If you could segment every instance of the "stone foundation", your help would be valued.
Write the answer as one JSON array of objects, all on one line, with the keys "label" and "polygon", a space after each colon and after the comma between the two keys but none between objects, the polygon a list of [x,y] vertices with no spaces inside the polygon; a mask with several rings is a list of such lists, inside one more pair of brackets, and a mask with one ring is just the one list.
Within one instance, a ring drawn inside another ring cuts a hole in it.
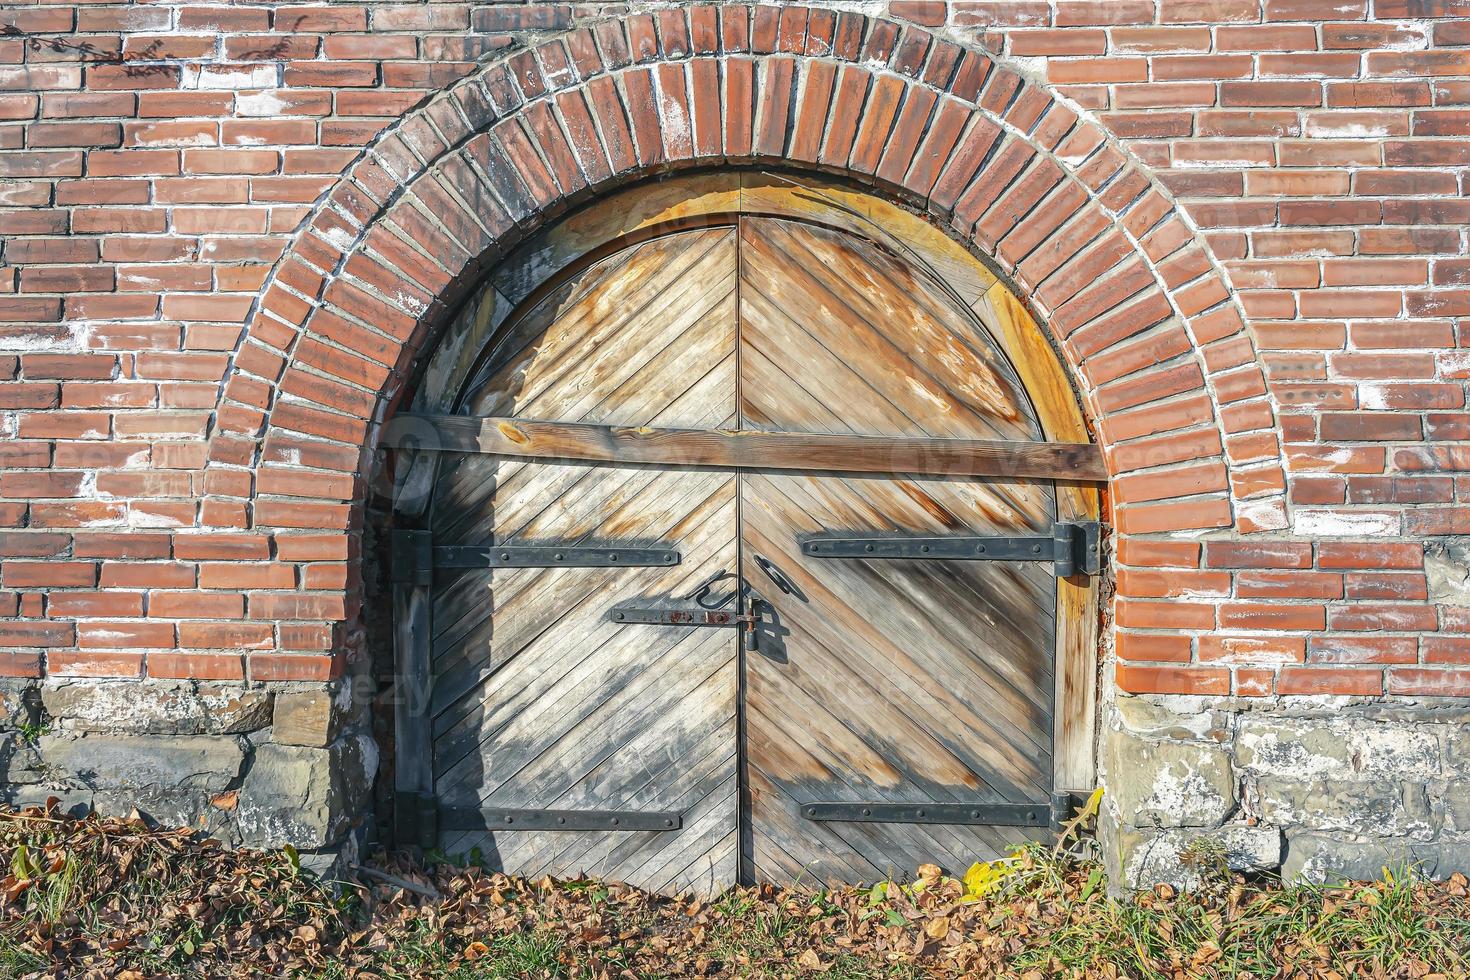
[{"label": "stone foundation", "polygon": [[56,796],[64,809],[126,816],[134,810],[163,824],[193,826],[233,846],[279,847],[289,842],[301,850],[306,863],[324,869],[356,849],[364,831],[379,753],[366,728],[365,707],[354,698],[349,683],[245,686],[194,681],[52,680],[7,683],[0,691],[0,797],[15,805],[37,804]]},{"label": "stone foundation", "polygon": [[1188,887],[1195,879],[1193,855],[1209,840],[1222,847],[1227,861],[1235,869],[1278,872],[1289,878],[1378,877],[1385,868],[1411,863],[1436,876],[1470,867],[1470,709],[1453,703],[1356,701],[1342,698],[1238,700],[1177,696],[1120,696],[1108,707],[1103,735],[1105,799],[1100,841],[1113,881],[1123,887],[1144,887],[1162,881]]}]

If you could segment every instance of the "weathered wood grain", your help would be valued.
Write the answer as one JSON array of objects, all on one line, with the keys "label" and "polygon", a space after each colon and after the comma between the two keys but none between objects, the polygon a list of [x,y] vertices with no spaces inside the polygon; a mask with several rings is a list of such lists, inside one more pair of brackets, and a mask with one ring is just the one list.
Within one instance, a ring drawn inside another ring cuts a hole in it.
[{"label": "weathered wood grain", "polygon": [[[445,467],[429,522],[437,544],[477,545],[545,541],[607,545],[666,543],[685,553],[681,566],[446,570],[437,573],[433,590],[433,697],[429,712],[435,789],[444,805],[555,809],[676,809],[685,819],[674,832],[473,832],[450,835],[445,848],[480,848],[493,866],[525,875],[594,873],[658,890],[698,882],[712,894],[736,881],[736,738],[737,650],[733,632],[654,626],[615,628],[603,618],[607,607],[641,595],[680,595],[705,576],[711,564],[735,567],[735,476],[709,469],[597,467],[473,454]],[[634,246],[594,262],[511,317],[461,405],[574,423],[718,425],[734,417],[736,240],[728,228],[702,229]]]},{"label": "weathered wood grain", "polygon": [[[822,823],[802,819],[800,803],[817,800],[917,802],[1045,802],[1053,786],[1057,699],[1077,697],[1086,628],[1057,618],[1088,619],[1095,596],[1088,579],[1059,583],[1041,563],[831,561],[801,555],[798,538],[810,532],[1030,533],[1087,513],[1106,474],[1061,376],[1035,325],[1006,306],[993,277],[945,240],[844,189],[746,175],[623,195],[627,213],[588,213],[534,239],[521,262],[499,270],[470,331],[485,353],[462,341],[435,377],[474,377],[460,395],[422,399],[385,442],[440,459],[430,524],[437,545],[548,541],[679,547],[685,560],[679,568],[505,569],[441,573],[414,618],[436,679],[413,738],[431,742],[433,787],[447,804],[571,809],[676,809],[685,816],[681,832],[462,833],[443,843],[451,848],[481,847],[493,865],[527,875],[593,873],[663,891],[714,894],[738,878],[817,882],[903,877],[930,860],[958,870],[1031,836],[1024,828]],[[768,600],[759,651],[741,656],[734,630],[606,623],[604,610],[622,600],[670,601],[720,569]],[[771,561],[793,591],[782,591],[755,559]],[[1073,659],[1056,665],[1053,645]]]},{"label": "weathered wood grain", "polygon": [[[798,470],[951,476],[990,476],[1097,481],[1106,479],[1101,457],[1093,444],[1036,443],[973,439],[917,439],[745,430],[611,426],[523,419],[450,416],[404,416],[419,432],[424,425],[432,428],[439,440],[436,450],[552,460],[576,460],[616,464],[700,466],[747,470]],[[389,432],[389,444],[417,448]]]},{"label": "weathered wood grain", "polygon": [[[1018,533],[1051,525],[1056,510],[1050,484],[951,472],[943,477],[764,471],[742,479],[742,572],[771,604],[771,639],[746,660],[747,767],[752,788],[747,861],[778,880],[842,880],[867,867],[886,877],[932,861],[959,872],[973,860],[998,856],[1015,834],[1001,828],[835,823],[820,831],[800,816],[800,804],[824,799],[857,802],[1046,802],[1051,791],[1054,580],[1038,563],[832,560],[805,556],[797,543],[809,532]],[[768,218],[746,218],[741,223],[741,417],[772,431],[829,432],[845,438],[960,439],[1001,435],[1040,440],[1040,427],[1016,377],[986,331],[960,302],[876,246],[828,229]],[[788,591],[766,577],[757,556],[779,569]]]}]

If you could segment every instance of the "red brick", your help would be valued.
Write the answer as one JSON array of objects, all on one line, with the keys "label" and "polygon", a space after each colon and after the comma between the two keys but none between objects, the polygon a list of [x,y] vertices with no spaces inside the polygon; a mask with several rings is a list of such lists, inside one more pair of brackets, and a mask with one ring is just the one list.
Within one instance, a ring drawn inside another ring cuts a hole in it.
[{"label": "red brick", "polygon": [[[8,618],[0,620],[0,647],[61,647],[73,645],[75,636],[75,624],[68,622],[47,622],[25,621]],[[6,672],[3,676],[16,676]]]},{"label": "red brick", "polygon": [[317,655],[293,654],[249,654],[248,661],[250,678],[255,681],[325,681],[340,675],[341,667],[338,658]]},{"label": "red brick", "polygon": [[50,651],[46,659],[47,673],[52,676],[125,677],[139,677],[142,671],[143,653],[101,650],[67,651]]},{"label": "red brick", "polygon": [[1120,632],[1115,640],[1119,659],[1133,661],[1162,661],[1184,663],[1191,661],[1192,643],[1188,635],[1166,633],[1156,634]]},{"label": "red brick", "polygon": [[77,587],[90,588],[98,585],[98,565],[93,562],[69,561],[40,561],[6,560],[0,563],[0,584],[9,589],[60,587]]},{"label": "red brick", "polygon": [[1369,669],[1335,668],[1312,666],[1284,667],[1279,672],[1276,684],[1276,693],[1283,695],[1347,695],[1370,696],[1381,694],[1383,689],[1383,676],[1381,671]]},{"label": "red brick", "polygon": [[1320,604],[1280,604],[1237,602],[1221,603],[1219,610],[1219,623],[1222,628],[1265,630],[1320,630],[1326,627],[1326,608]]},{"label": "red brick", "polygon": [[1132,693],[1188,694],[1195,695],[1229,695],[1231,688],[1231,675],[1228,669],[1197,667],[1163,667],[1119,662],[1115,667],[1115,680],[1121,690]]},{"label": "red brick", "polygon": [[77,644],[83,648],[123,649],[173,647],[175,643],[175,626],[171,623],[124,620],[112,621],[85,620],[77,623]]},{"label": "red brick", "polygon": [[1201,662],[1228,664],[1264,665],[1268,664],[1301,663],[1305,661],[1306,639],[1302,637],[1282,636],[1246,636],[1222,634],[1217,633],[1201,637],[1199,641],[1199,658]]},{"label": "red brick", "polygon": [[154,652],[147,655],[146,665],[148,676],[158,678],[188,678],[192,679],[236,681],[244,679],[244,664],[241,655],[208,655]]}]

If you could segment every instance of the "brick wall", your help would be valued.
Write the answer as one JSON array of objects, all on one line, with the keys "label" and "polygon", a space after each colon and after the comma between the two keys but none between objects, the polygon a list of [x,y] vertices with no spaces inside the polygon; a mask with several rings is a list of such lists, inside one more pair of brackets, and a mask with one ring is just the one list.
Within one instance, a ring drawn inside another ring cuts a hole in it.
[{"label": "brick wall", "polygon": [[[1170,289],[1169,322],[1144,337],[1185,344],[1110,348],[1078,373],[1116,473],[1116,682],[1123,691],[1220,695],[1470,696],[1470,595],[1457,590],[1453,548],[1425,563],[1424,537],[1470,532],[1461,467],[1470,456],[1460,318],[1469,316],[1470,5],[1458,0],[1119,0],[1085,2],[888,3],[895,21],[987,50],[1097,128],[1090,161],[1117,149],[1118,166],[1096,190],[1177,202],[1180,230],[1174,267],[1148,260]],[[208,6],[12,5],[0,14],[0,261],[0,671],[13,676],[324,680],[342,671],[344,626],[360,617],[355,563],[364,467],[358,451],[410,365],[361,357],[357,376],[310,411],[281,393],[271,331],[287,321],[262,314],[315,300],[334,264],[332,229],[300,233],[369,141],[420,103],[516,47],[604,10],[596,5],[372,4]],[[275,458],[239,465],[240,435],[270,419]],[[1108,395],[1108,364],[1123,361],[1150,387],[1147,399]],[[628,22],[634,48],[645,25],[654,61],[682,12]],[[405,340],[435,313],[432,295],[404,321]],[[316,263],[312,277],[292,279],[288,248]],[[1187,358],[1200,393],[1172,386]],[[1246,325],[1241,334],[1206,330],[1205,317]],[[896,71],[906,48],[889,44],[880,60]]]}]

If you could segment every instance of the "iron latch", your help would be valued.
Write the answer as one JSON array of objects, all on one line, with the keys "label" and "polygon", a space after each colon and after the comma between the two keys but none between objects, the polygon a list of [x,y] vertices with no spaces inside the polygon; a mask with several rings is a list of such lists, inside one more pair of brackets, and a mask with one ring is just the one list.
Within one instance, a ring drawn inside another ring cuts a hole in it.
[{"label": "iron latch", "polygon": [[[698,585],[677,604],[661,605],[644,605],[634,602],[617,605],[608,610],[605,620],[621,625],[656,625],[690,627],[723,627],[743,629],[745,649],[755,651],[758,639],[757,629],[762,620],[761,611],[764,600],[747,586],[741,590],[736,610],[725,608],[731,597],[727,597],[717,603],[709,599],[713,586],[723,579],[730,577],[730,573],[722,571],[715,573]],[[737,611],[744,606],[745,612]]]},{"label": "iron latch", "polygon": [[620,605],[610,609],[606,615],[607,620],[622,625],[638,624],[689,627],[727,627],[741,629],[746,650],[755,650],[758,642],[757,628],[762,621],[760,606],[763,601],[758,597],[751,597],[747,604],[748,612],[742,613],[721,609],[710,609],[695,605],[657,606]]},{"label": "iron latch", "polygon": [[1051,535],[991,536],[947,535],[938,536],[884,535],[859,536],[821,535],[802,538],[802,553],[814,557],[836,559],[975,560],[1002,561],[1052,561],[1057,577],[1068,577],[1075,574],[1096,575],[1100,568],[1100,526],[1098,522],[1055,523]]}]

